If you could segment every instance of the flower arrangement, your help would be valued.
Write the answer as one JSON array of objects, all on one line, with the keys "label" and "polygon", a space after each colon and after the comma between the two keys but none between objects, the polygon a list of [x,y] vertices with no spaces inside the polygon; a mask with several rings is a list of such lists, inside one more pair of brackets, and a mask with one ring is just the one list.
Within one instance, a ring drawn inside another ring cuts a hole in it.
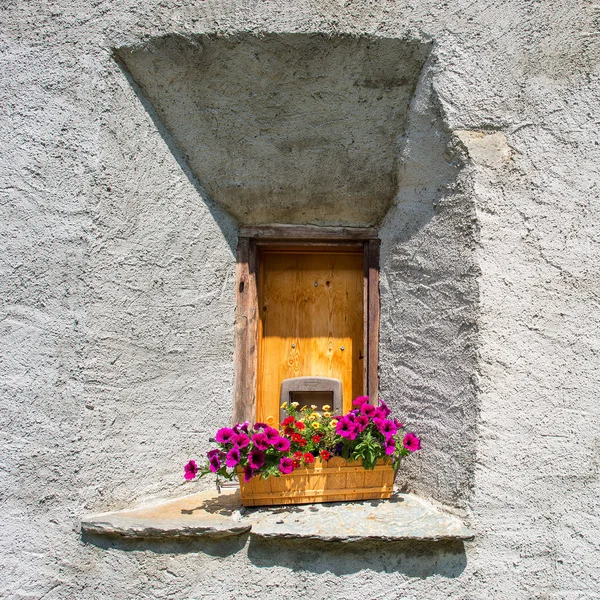
[{"label": "flower arrangement", "polygon": [[382,400],[377,407],[368,402],[369,398],[363,395],[353,402],[354,409],[342,416],[333,416],[328,405],[323,407],[323,414],[316,412],[316,406],[298,408],[298,402],[284,403],[281,408],[286,410],[287,415],[281,424],[281,431],[272,427],[267,423],[256,422],[252,427],[248,422],[238,424],[230,428],[221,428],[215,433],[218,447],[207,452],[207,462],[200,467],[192,459],[184,466],[184,478],[189,480],[212,473],[216,475],[218,485],[219,477],[233,479],[239,466],[243,468],[244,480],[248,481],[255,476],[265,478],[289,474],[298,468],[312,464],[317,456],[325,462],[333,456],[340,456],[349,461],[361,461],[364,469],[373,469],[379,457],[391,460],[395,470],[401,458],[421,448],[420,439],[412,432],[404,433],[404,426],[396,419],[391,417],[391,411]]}]

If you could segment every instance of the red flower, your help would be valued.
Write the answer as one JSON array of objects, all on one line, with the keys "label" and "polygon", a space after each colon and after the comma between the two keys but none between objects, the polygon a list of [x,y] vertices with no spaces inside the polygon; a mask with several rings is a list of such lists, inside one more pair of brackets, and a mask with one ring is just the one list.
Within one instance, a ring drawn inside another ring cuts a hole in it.
[{"label": "red flower", "polygon": [[304,439],[302,439],[298,442],[301,447],[303,447],[307,445],[307,441]]},{"label": "red flower", "polygon": [[297,421],[295,424],[296,428],[301,431],[302,430],[306,427],[305,426],[303,422]]},{"label": "red flower", "polygon": [[293,458],[297,460],[301,460],[303,455],[303,453],[299,451],[295,452],[294,451]]},{"label": "red flower", "polygon": [[313,455],[309,453],[305,453],[303,457],[304,461],[305,462],[310,464],[314,462],[314,457]]},{"label": "red flower", "polygon": [[294,468],[299,468],[301,463],[300,460],[296,459],[295,458],[292,462]]},{"label": "red flower", "polygon": [[293,424],[295,420],[294,417],[290,416],[289,416],[282,422],[282,426],[286,427],[289,425]]},{"label": "red flower", "polygon": [[286,426],[284,430],[284,434],[287,436],[294,434],[294,428],[289,426]]},{"label": "red flower", "polygon": [[331,456],[330,452],[326,450],[322,450],[320,453],[321,458],[326,461],[330,459],[331,457]]},{"label": "red flower", "polygon": [[292,441],[300,444],[303,439],[301,435],[297,433],[293,433],[291,437]]},{"label": "red flower", "polygon": [[321,440],[322,439],[321,436],[317,435],[316,435],[312,437],[312,439],[313,443],[318,444]]}]

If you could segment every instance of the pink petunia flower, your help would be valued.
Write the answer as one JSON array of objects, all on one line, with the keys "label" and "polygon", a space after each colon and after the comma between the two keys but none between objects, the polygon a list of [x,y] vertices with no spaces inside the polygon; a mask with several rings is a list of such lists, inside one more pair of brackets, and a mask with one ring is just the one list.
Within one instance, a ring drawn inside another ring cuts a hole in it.
[{"label": "pink petunia flower", "polygon": [[240,432],[232,437],[231,442],[236,446],[241,449],[246,448],[250,442],[250,438],[244,433]]},{"label": "pink petunia flower", "polygon": [[290,441],[287,439],[283,437],[279,437],[277,441],[273,444],[273,446],[277,451],[282,452],[288,452],[290,448]]},{"label": "pink petunia flower", "polygon": [[264,430],[264,434],[266,437],[269,444],[272,445],[280,438],[279,431],[273,428],[269,427]]},{"label": "pink petunia flower", "polygon": [[226,465],[228,468],[232,468],[236,466],[239,462],[240,458],[240,453],[238,448],[234,447],[227,453],[226,458]]},{"label": "pink petunia flower", "polygon": [[386,444],[384,448],[386,455],[390,455],[394,454],[396,442],[393,438],[390,438],[386,440]]},{"label": "pink petunia flower", "polygon": [[260,432],[252,435],[252,441],[256,448],[262,450],[266,450],[270,445],[267,437],[264,432]]},{"label": "pink petunia flower", "polygon": [[260,469],[264,465],[265,461],[265,453],[255,447],[253,450],[251,450],[248,456],[248,462],[249,466],[253,469]]},{"label": "pink petunia flower", "polygon": [[380,400],[379,402],[379,406],[383,412],[384,413],[384,417],[388,417],[391,413],[391,411],[387,405],[383,400]]},{"label": "pink petunia flower", "polygon": [[288,474],[292,472],[294,470],[293,461],[290,457],[284,457],[280,459],[279,470],[282,474]]},{"label": "pink petunia flower", "polygon": [[248,433],[249,423],[250,422],[246,421],[242,423],[239,423],[233,426],[233,429],[236,434],[239,433],[243,432],[244,433]]},{"label": "pink petunia flower", "polygon": [[252,467],[248,464],[244,469],[244,480],[245,482],[249,482],[253,476],[254,475]]},{"label": "pink petunia flower", "polygon": [[196,463],[194,460],[190,460],[184,467],[184,478],[187,480],[191,480],[195,478],[198,472],[198,468]]},{"label": "pink petunia flower", "polygon": [[410,432],[404,436],[403,443],[404,447],[411,452],[417,451],[421,449],[421,445],[420,440],[414,433]]},{"label": "pink petunia flower", "polygon": [[359,396],[353,401],[353,405],[356,406],[361,406],[364,404],[369,402],[369,396]]},{"label": "pink petunia flower", "polygon": [[377,412],[377,408],[370,404],[366,403],[363,403],[360,408],[362,415],[363,415],[368,418],[372,418],[372,416]]},{"label": "pink petunia flower", "polygon": [[396,434],[397,430],[396,425],[392,421],[385,419],[377,419],[376,425],[379,431],[383,434],[388,438]]},{"label": "pink petunia flower", "polygon": [[375,409],[370,416],[371,419],[384,419],[386,418],[385,411],[380,407],[374,407]]},{"label": "pink petunia flower", "polygon": [[217,431],[216,436],[216,441],[221,444],[227,444],[231,442],[231,438],[236,434],[231,428],[222,428]]},{"label": "pink petunia flower", "polygon": [[351,421],[344,417],[339,420],[336,426],[336,434],[349,439],[353,441],[356,437],[356,426]]},{"label": "pink petunia flower", "polygon": [[220,459],[218,455],[213,455],[209,460],[209,468],[211,472],[216,473],[218,472],[221,467]]},{"label": "pink petunia flower", "polygon": [[367,416],[363,415],[360,415],[355,418],[354,422],[356,426],[358,426],[360,431],[364,431],[369,424],[369,420]]}]

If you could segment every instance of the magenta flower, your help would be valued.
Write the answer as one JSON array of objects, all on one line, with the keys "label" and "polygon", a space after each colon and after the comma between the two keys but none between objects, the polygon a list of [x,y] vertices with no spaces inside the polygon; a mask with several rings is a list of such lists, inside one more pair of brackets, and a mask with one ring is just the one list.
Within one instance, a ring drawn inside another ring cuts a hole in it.
[{"label": "magenta flower", "polygon": [[363,403],[360,408],[362,415],[363,415],[368,418],[372,418],[372,416],[377,412],[377,408],[370,404],[366,403]]},{"label": "magenta flower", "polygon": [[252,467],[248,464],[244,469],[244,480],[245,482],[249,482],[254,474],[253,471]]},{"label": "magenta flower", "polygon": [[252,435],[252,442],[258,449],[262,450],[266,450],[270,445],[267,437],[264,432],[260,432]]},{"label": "magenta flower", "polygon": [[345,417],[341,418],[336,425],[336,434],[349,439],[352,440],[356,438],[356,428],[354,424],[349,420]]},{"label": "magenta flower", "polygon": [[384,413],[384,417],[388,417],[391,413],[391,411],[387,405],[383,400],[379,400],[379,405],[381,409]]},{"label": "magenta flower", "polygon": [[247,420],[243,423],[239,423],[235,425],[234,424],[233,430],[236,434],[239,433],[243,432],[244,433],[248,433],[248,429],[250,424]]},{"label": "magenta flower", "polygon": [[292,459],[288,457],[284,457],[280,459],[279,470],[282,474],[288,474],[292,472],[294,470],[293,463]]},{"label": "magenta flower", "polygon": [[264,465],[265,461],[265,453],[255,447],[253,450],[251,450],[248,456],[248,465],[254,469],[260,469]]},{"label": "magenta flower", "polygon": [[264,434],[266,437],[269,444],[271,445],[275,444],[280,437],[279,432],[279,431],[273,428],[269,427],[264,430]]},{"label": "magenta flower", "polygon": [[397,428],[398,429],[399,429],[403,428],[403,425],[398,419],[394,418],[393,421]]},{"label": "magenta flower", "polygon": [[290,448],[290,440],[287,439],[283,437],[279,437],[277,441],[273,444],[273,446],[277,451],[282,452],[288,452]]},{"label": "magenta flower", "polygon": [[261,422],[256,422],[254,425],[254,430],[263,429],[267,428],[269,426],[265,423]]},{"label": "magenta flower", "polygon": [[216,441],[221,444],[226,444],[230,443],[232,438],[236,433],[230,428],[222,428],[217,431],[216,436]]},{"label": "magenta flower", "polygon": [[374,420],[377,419],[384,419],[386,418],[385,411],[380,407],[374,407],[375,409],[371,415],[370,414],[370,418]]},{"label": "magenta flower", "polygon": [[356,406],[361,406],[364,404],[369,402],[369,397],[367,396],[359,396],[353,401],[353,405]]},{"label": "magenta flower", "polygon": [[240,453],[238,448],[234,447],[227,453],[226,458],[226,465],[228,468],[232,468],[236,466],[239,462],[240,458]]},{"label": "magenta flower", "polygon": [[206,455],[209,460],[214,456],[218,456],[220,452],[220,450],[218,449],[212,449],[214,450],[210,450]]},{"label": "magenta flower", "polygon": [[421,445],[420,440],[414,433],[409,432],[404,436],[403,443],[404,447],[411,452],[417,451],[421,449]]},{"label": "magenta flower", "polygon": [[218,472],[221,467],[220,459],[218,455],[213,455],[209,460],[209,468],[211,472],[216,473]]},{"label": "magenta flower", "polygon": [[250,443],[250,438],[244,433],[238,433],[233,436],[231,440],[234,445],[241,449],[246,448]]},{"label": "magenta flower", "polygon": [[396,442],[393,438],[390,438],[386,440],[386,444],[384,448],[386,455],[390,455],[394,454]]},{"label": "magenta flower", "polygon": [[187,480],[191,480],[195,478],[198,472],[198,468],[196,463],[194,460],[190,460],[184,467],[184,478]]},{"label": "magenta flower", "polygon": [[363,431],[369,424],[369,418],[363,415],[358,415],[360,416],[356,417],[354,421],[355,425],[359,427],[359,431]]},{"label": "magenta flower", "polygon": [[387,438],[391,437],[396,434],[397,430],[396,426],[391,420],[378,419],[373,421],[381,433]]}]

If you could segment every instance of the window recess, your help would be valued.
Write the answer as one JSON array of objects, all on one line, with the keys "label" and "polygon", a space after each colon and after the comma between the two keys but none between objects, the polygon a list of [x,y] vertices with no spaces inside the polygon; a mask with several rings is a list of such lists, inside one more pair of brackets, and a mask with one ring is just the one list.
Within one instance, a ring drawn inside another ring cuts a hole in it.
[{"label": "window recess", "polygon": [[378,397],[379,285],[379,241],[375,228],[327,227],[289,225],[241,226],[239,237],[236,276],[237,299],[235,333],[235,349],[234,422],[274,419],[277,425],[282,381],[297,377],[327,377],[341,380],[343,412],[348,412],[355,396],[368,394],[375,403]]}]

